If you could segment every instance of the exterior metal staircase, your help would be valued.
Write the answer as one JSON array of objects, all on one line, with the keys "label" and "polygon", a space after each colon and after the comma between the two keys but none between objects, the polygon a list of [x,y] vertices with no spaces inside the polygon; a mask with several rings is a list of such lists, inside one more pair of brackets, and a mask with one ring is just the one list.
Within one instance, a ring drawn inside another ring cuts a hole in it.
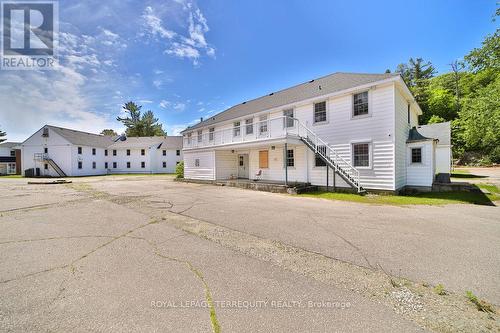
[{"label": "exterior metal staircase", "polygon": [[363,193],[367,191],[360,185],[360,173],[350,162],[340,156],[334,149],[298,120],[293,117],[297,130],[297,134],[302,142],[326,163],[327,167],[331,168],[359,193]]},{"label": "exterior metal staircase", "polygon": [[42,153],[35,153],[34,155],[34,159],[40,161],[46,162],[56,171],[58,175],[62,177],[66,177],[67,176],[64,172],[57,164],[54,160],[50,158],[48,154]]}]

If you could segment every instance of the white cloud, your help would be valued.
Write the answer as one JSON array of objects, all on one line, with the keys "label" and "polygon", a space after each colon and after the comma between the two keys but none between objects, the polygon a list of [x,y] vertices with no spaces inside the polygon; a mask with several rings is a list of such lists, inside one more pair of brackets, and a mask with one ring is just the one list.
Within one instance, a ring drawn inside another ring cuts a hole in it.
[{"label": "white cloud", "polygon": [[165,100],[161,100],[159,104],[159,105],[161,108],[165,108],[165,109],[169,107],[172,104],[169,101]]},{"label": "white cloud", "polygon": [[142,16],[144,32],[141,34],[150,36],[160,41],[165,42],[166,46],[164,53],[170,55],[183,59],[188,59],[195,65],[199,65],[199,60],[202,54],[215,58],[215,48],[208,43],[206,37],[206,33],[210,30],[206,19],[200,9],[191,1],[180,1],[175,1],[182,5],[183,10],[178,14],[187,24],[187,34],[183,34],[166,28],[161,18],[150,5],[144,9]]},{"label": "white cloud", "polygon": [[176,33],[163,27],[162,23],[162,19],[154,14],[154,10],[151,6],[147,6],[144,10],[143,15],[142,13],[143,24],[145,28],[145,31],[154,37],[159,37],[169,39],[176,37]]}]

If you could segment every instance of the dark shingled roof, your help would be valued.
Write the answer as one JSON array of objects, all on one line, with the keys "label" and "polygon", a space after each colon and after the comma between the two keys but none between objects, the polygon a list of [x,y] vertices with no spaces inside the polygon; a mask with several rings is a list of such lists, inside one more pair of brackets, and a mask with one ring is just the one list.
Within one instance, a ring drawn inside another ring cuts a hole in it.
[{"label": "dark shingled roof", "polygon": [[93,147],[105,148],[112,144],[117,137],[107,136],[80,131],[48,125],[45,127],[49,128],[67,140],[74,145],[88,146]]},{"label": "dark shingled roof", "polygon": [[400,76],[394,73],[374,74],[346,73],[338,72],[301,84],[246,102],[236,105],[201,122],[184,130],[183,132],[216,123],[246,116],[256,112],[263,111],[290,104],[311,98],[318,97],[358,86],[375,82],[394,77]]},{"label": "dark shingled roof", "polygon": [[428,138],[420,134],[415,127],[414,127],[410,129],[408,138],[406,142],[408,143],[415,142],[434,140],[438,140],[433,138]]}]

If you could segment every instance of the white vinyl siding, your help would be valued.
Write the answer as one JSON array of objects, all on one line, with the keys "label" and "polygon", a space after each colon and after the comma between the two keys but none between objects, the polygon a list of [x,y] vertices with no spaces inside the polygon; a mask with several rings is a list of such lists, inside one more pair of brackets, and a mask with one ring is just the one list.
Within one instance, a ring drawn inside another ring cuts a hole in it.
[{"label": "white vinyl siding", "polygon": [[[190,179],[215,180],[215,165],[214,163],[215,153],[212,149],[212,151],[194,152],[184,152],[184,177]],[[195,166],[195,161],[197,158],[199,161],[199,166]]]}]

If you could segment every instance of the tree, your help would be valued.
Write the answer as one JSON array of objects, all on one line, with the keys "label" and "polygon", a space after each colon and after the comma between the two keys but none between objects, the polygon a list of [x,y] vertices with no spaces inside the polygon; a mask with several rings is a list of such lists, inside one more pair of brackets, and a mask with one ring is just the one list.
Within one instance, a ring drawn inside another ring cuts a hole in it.
[{"label": "tree", "polygon": [[429,81],[435,74],[436,70],[431,62],[426,62],[421,58],[415,58],[417,59],[410,58],[407,64],[400,64],[397,66],[396,73],[400,73],[403,79],[415,97],[416,100],[419,104],[423,112],[422,121],[425,124],[431,116],[429,110],[427,101],[428,99],[428,93],[427,89]]},{"label": "tree", "polygon": [[118,134],[112,129],[105,129],[99,134],[106,136],[118,136]]},{"label": "tree", "polygon": [[500,70],[500,29],[498,29],[491,35],[489,35],[484,39],[480,48],[476,48],[467,55],[464,58],[473,72],[477,72],[488,69],[496,71]]},{"label": "tree", "polygon": [[117,117],[117,120],[122,122],[126,128],[126,135],[132,137],[157,136],[165,136],[166,134],[162,127],[162,124],[158,124],[158,118],[155,118],[152,111],[148,111],[141,115],[141,109],[142,107],[131,101],[124,104],[123,109],[129,115],[125,118]]},{"label": "tree", "polygon": [[439,116],[435,115],[434,115],[429,119],[428,124],[430,124],[441,123],[446,121],[445,119]]},{"label": "tree", "polygon": [[0,143],[6,141],[6,139],[2,138],[6,136],[6,132],[4,132],[0,130]]}]

